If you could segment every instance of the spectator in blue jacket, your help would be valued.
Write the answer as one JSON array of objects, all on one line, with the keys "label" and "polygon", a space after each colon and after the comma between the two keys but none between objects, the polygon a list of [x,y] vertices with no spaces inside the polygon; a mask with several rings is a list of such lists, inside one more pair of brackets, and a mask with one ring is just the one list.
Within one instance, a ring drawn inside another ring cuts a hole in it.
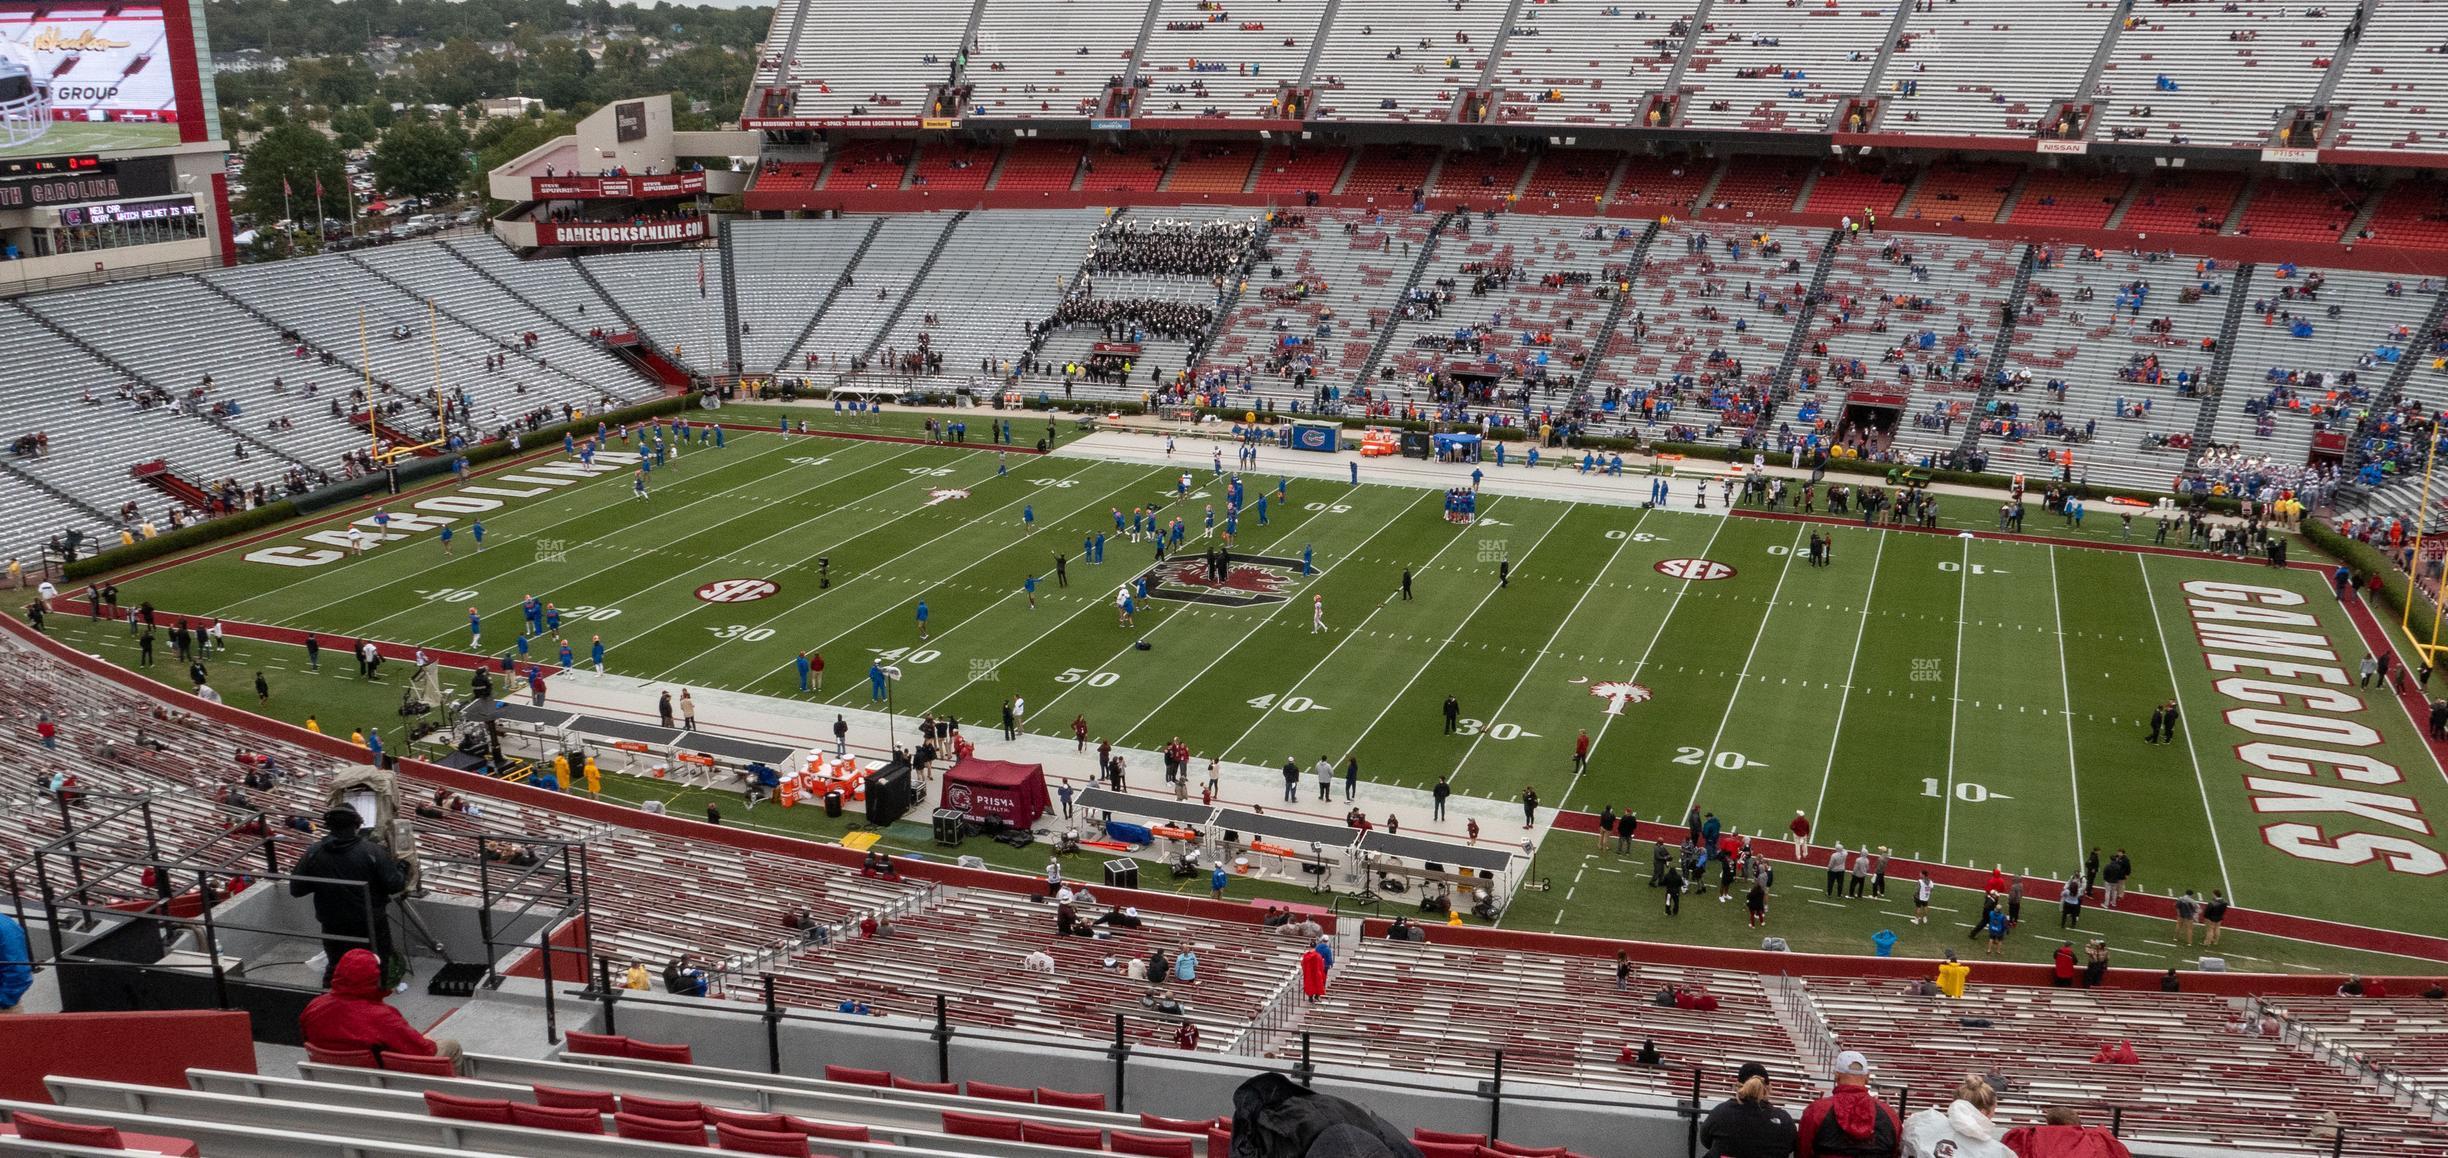
[{"label": "spectator in blue jacket", "polygon": [[0,914],[0,1014],[16,1013],[25,994],[31,987],[33,980],[29,944],[25,931],[14,918],[6,914]]}]

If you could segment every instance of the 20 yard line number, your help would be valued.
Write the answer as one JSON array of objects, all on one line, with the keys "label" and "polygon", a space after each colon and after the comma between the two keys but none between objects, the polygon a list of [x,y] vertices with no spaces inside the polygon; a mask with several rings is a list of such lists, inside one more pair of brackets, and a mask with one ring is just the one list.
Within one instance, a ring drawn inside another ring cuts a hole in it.
[{"label": "20 yard line number", "polygon": [[1672,762],[1679,765],[1694,766],[1709,766],[1724,771],[1739,771],[1749,767],[1769,767],[1765,763],[1751,760],[1743,753],[1732,751],[1718,751],[1712,758],[1706,749],[1690,746],[1680,746]]}]

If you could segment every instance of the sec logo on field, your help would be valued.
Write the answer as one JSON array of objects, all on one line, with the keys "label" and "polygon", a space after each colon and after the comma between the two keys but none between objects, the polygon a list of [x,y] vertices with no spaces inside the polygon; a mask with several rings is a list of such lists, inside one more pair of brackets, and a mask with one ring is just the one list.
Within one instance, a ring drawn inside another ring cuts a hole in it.
[{"label": "sec logo on field", "polygon": [[1736,574],[1736,568],[1726,564],[1701,558],[1675,558],[1661,561],[1654,565],[1656,571],[1672,577],[1690,580],[1720,580],[1730,578]]},{"label": "sec logo on field", "polygon": [[772,581],[761,579],[737,578],[712,582],[698,588],[694,593],[699,600],[714,603],[739,603],[763,599],[776,593],[777,587]]}]

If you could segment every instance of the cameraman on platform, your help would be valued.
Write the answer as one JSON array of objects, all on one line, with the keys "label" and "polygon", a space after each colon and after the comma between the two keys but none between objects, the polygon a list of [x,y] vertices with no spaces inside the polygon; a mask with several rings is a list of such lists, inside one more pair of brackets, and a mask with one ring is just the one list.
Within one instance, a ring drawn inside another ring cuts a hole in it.
[{"label": "cameraman on platform", "polygon": [[407,870],[386,848],[362,835],[362,816],[350,807],[335,807],[323,814],[328,836],[310,847],[292,869],[296,876],[362,883],[363,887],[324,881],[292,880],[288,888],[292,896],[312,896],[315,915],[324,935],[325,968],[322,982],[328,987],[337,964],[351,948],[370,947],[383,960],[386,978],[399,963],[386,917],[388,901],[407,887]]}]

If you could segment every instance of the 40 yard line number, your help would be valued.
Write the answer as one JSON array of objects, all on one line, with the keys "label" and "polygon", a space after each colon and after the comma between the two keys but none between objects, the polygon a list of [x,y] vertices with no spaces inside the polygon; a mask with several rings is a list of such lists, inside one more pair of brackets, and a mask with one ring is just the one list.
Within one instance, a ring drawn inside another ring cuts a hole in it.
[{"label": "40 yard line number", "polygon": [[1249,706],[1264,711],[1272,710],[1297,713],[1329,710],[1323,705],[1318,704],[1310,697],[1295,695],[1279,696],[1271,693],[1245,701]]}]

